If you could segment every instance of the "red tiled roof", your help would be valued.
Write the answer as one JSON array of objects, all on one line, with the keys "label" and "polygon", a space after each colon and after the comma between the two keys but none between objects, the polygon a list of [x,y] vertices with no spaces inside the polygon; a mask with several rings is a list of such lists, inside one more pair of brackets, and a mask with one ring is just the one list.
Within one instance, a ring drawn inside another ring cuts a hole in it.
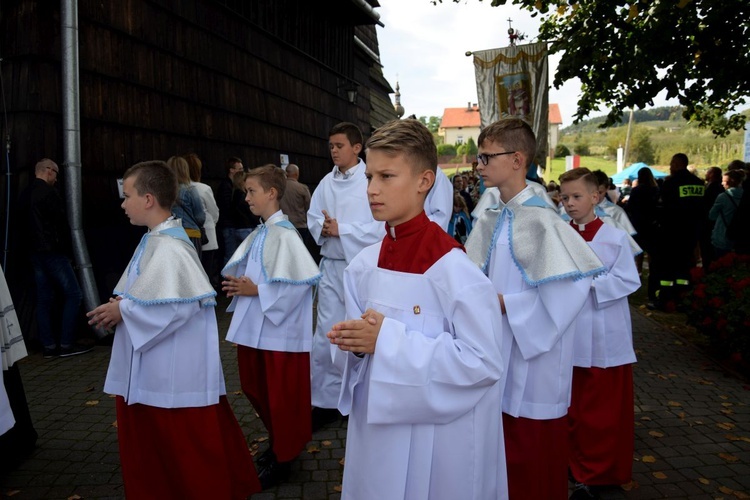
[{"label": "red tiled roof", "polygon": [[475,127],[480,127],[480,115],[478,106],[473,106],[470,110],[466,107],[456,108],[445,108],[440,126],[442,128]]},{"label": "red tiled roof", "polygon": [[[445,128],[472,127],[480,127],[480,115],[478,106],[473,106],[470,110],[466,107],[456,108],[445,108],[440,127]],[[549,108],[548,119],[550,124],[563,124],[558,103],[550,103]]]},{"label": "red tiled roof", "polygon": [[549,114],[548,119],[550,124],[563,124],[562,120],[559,105],[555,103],[551,103],[549,106]]}]

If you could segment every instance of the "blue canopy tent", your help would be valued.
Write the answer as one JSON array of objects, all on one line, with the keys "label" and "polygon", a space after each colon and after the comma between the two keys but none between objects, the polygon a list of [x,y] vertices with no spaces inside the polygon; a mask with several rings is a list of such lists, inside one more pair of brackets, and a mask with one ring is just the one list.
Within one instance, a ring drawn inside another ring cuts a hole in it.
[{"label": "blue canopy tent", "polygon": [[640,162],[631,165],[620,172],[612,176],[611,177],[615,185],[620,185],[626,177],[627,179],[633,180],[637,178],[638,171],[642,168],[649,168],[653,174],[655,178],[662,178],[667,176],[668,174],[655,169],[642,162]]}]

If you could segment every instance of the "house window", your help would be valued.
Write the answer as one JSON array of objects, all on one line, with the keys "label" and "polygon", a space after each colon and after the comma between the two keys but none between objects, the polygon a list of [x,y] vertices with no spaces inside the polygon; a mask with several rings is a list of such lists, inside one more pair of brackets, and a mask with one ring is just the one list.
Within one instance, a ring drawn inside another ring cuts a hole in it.
[{"label": "house window", "polygon": [[457,135],[456,143],[457,145],[462,144],[463,144],[464,140],[463,141],[463,136],[459,135],[458,137]]}]

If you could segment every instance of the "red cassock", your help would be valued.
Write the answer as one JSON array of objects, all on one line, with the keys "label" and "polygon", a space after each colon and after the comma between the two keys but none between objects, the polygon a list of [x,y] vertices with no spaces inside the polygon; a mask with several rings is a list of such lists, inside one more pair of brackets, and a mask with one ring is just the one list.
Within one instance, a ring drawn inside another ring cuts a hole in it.
[{"label": "red cassock", "polygon": [[238,345],[238,360],[241,388],[257,412],[269,433],[271,446],[279,463],[294,460],[312,438],[311,425],[310,352],[288,352],[264,350]]},{"label": "red cassock", "polygon": [[[622,485],[631,481],[634,446],[634,421],[632,363],[608,368],[592,367],[574,367],[571,404],[568,414],[568,423],[570,442],[570,471],[576,481],[589,485]],[[587,242],[591,242],[604,223],[598,218],[586,225],[582,231],[577,224],[571,224]]]},{"label": "red cassock", "polygon": [[261,490],[251,455],[240,427],[225,396],[221,396],[218,404],[204,407],[160,408],[139,404],[127,405],[122,396],[116,396],[118,436],[120,447],[120,456],[126,497],[136,499],[244,499]]},{"label": "red cassock", "polygon": [[566,473],[569,453],[567,435],[567,417],[544,420],[538,420],[521,417],[515,417],[502,413],[505,440],[509,498],[513,500],[528,499],[563,500],[568,498]]},{"label": "red cassock", "polygon": [[570,437],[570,470],[576,480],[588,485],[620,485],[628,483],[631,479],[634,447],[634,418],[632,364],[606,368],[588,368],[574,367],[572,393],[572,402],[568,415],[568,422]]}]

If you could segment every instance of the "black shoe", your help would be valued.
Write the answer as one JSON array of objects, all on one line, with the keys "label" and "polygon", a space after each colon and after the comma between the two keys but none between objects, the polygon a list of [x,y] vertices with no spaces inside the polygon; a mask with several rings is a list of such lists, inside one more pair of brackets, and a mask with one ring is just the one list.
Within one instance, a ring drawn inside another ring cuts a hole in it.
[{"label": "black shoe", "polygon": [[259,471],[264,469],[270,464],[276,461],[276,457],[271,447],[270,447],[261,454],[255,463],[256,467]]},{"label": "black shoe", "polygon": [[291,473],[291,467],[290,462],[280,462],[273,460],[260,470],[258,476],[261,486],[263,490],[273,487],[287,480]]},{"label": "black shoe", "polygon": [[60,357],[69,357],[82,354],[89,352],[94,349],[94,345],[88,345],[86,346],[78,344],[73,345],[68,347],[60,347]]},{"label": "black shoe", "polygon": [[311,412],[312,424],[312,432],[315,432],[324,426],[338,420],[342,416],[337,409],[331,409],[314,407]]},{"label": "black shoe", "polygon": [[45,348],[47,347],[43,348],[43,358],[46,359],[51,359],[60,356],[60,350],[58,347],[50,348]]},{"label": "black shoe", "polygon": [[600,498],[593,489],[585,484],[581,483],[575,483],[574,490],[570,495],[569,500],[596,500]]},{"label": "black shoe", "polygon": [[650,301],[648,303],[647,301],[646,308],[649,310],[656,310],[657,308],[656,304],[654,302]]}]

